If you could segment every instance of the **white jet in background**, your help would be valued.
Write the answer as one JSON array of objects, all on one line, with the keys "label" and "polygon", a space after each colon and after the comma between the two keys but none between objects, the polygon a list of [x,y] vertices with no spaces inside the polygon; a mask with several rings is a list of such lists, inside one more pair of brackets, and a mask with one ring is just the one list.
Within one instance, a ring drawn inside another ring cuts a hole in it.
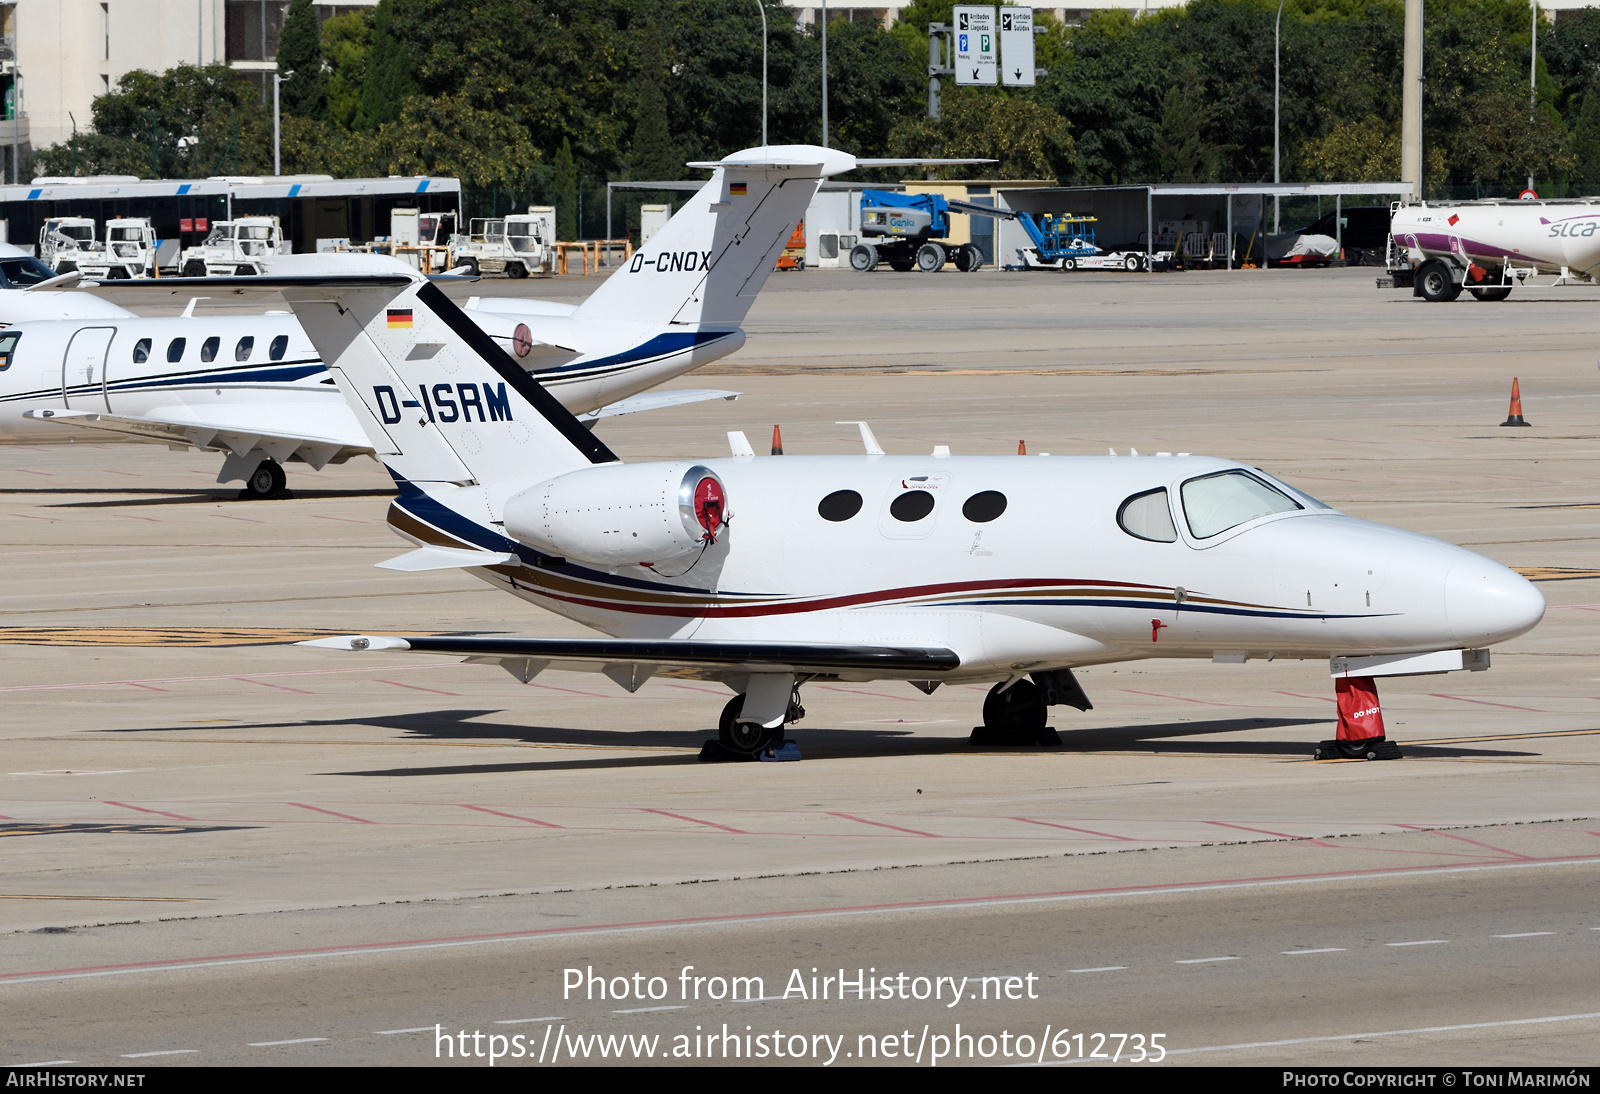
[{"label": "white jet in background", "polygon": [[[1526,579],[1486,557],[1428,537],[1348,517],[1256,468],[1213,457],[991,457],[866,455],[756,458],[737,433],[731,458],[625,464],[511,361],[436,286],[414,277],[287,283],[282,288],[400,489],[387,522],[417,549],[382,565],[403,571],[459,567],[514,596],[604,632],[591,639],[348,636],[309,644],[347,650],[422,651],[500,665],[525,682],[547,668],[600,671],[631,692],[656,672],[721,681],[734,693],[719,723],[725,749],[757,753],[802,715],[798,687],[807,680],[907,680],[928,693],[944,682],[993,682],[980,739],[993,743],[1041,743],[1048,704],[1089,705],[1072,668],[1142,658],[1337,658],[1336,671],[1381,675],[1488,667],[1487,646],[1523,634],[1543,617],[1544,599]],[[729,157],[721,163],[722,198],[737,212],[804,156],[831,157],[824,149],[771,148]],[[464,409],[449,421],[429,411],[444,391]],[[785,238],[768,236],[761,258],[768,266]]]}]

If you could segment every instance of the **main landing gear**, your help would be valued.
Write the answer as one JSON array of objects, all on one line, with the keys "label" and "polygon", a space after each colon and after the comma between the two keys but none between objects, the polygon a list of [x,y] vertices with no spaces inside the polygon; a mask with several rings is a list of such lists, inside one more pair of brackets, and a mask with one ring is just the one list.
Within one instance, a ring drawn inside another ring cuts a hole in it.
[{"label": "main landing gear", "polygon": [[286,475],[280,464],[271,458],[263,460],[246,478],[245,486],[239,493],[240,500],[261,500],[286,496]]},{"label": "main landing gear", "polygon": [[[799,759],[798,749],[783,737],[787,726],[805,718],[805,710],[800,701],[799,684],[791,683],[782,722],[774,726],[768,726],[748,716],[747,706],[759,707],[760,703],[748,703],[749,693],[736,694],[725,706],[719,719],[717,742],[707,742],[701,754],[702,760]],[[776,697],[781,701],[783,697],[781,690]]]},{"label": "main landing gear", "polygon": [[1069,668],[1050,672],[1032,673],[1031,677],[1000,682],[988,693],[983,706],[983,726],[974,727],[968,742],[974,747],[1011,746],[1058,746],[1062,743],[1056,731],[1047,725],[1049,706],[1068,705],[1084,711],[1092,709],[1092,705]]}]

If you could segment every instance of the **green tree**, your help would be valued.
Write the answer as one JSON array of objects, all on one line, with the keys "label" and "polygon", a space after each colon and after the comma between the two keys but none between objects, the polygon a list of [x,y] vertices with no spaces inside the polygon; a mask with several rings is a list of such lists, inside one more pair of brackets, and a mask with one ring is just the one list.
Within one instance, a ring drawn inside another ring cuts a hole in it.
[{"label": "green tree", "polygon": [[361,93],[361,109],[356,122],[358,128],[372,130],[399,117],[403,101],[417,91],[410,50],[396,33],[398,21],[395,0],[381,0],[374,12],[370,36],[370,45],[365,60]]},{"label": "green tree", "polygon": [[1587,186],[1586,192],[1593,194],[1600,185],[1600,86],[1586,92],[1573,130],[1572,151],[1575,162],[1573,180]]},{"label": "green tree", "polygon": [[371,35],[368,13],[354,12],[330,18],[323,26],[323,60],[328,69],[327,80],[328,119],[338,128],[344,130],[357,129],[362,107],[363,88]]},{"label": "green tree", "polygon": [[959,86],[944,96],[940,119],[916,118],[900,123],[889,137],[890,156],[910,158],[992,158],[997,163],[935,169],[941,177],[986,177],[1006,179],[1057,179],[1069,177],[1076,171],[1076,152],[1066,119],[1029,99],[1000,92]]},{"label": "green tree", "polygon": [[574,241],[578,238],[577,201],[578,176],[569,139],[564,138],[555,158],[555,181],[557,216],[557,238],[564,241]]},{"label": "green tree", "polygon": [[324,118],[327,113],[327,76],[323,66],[323,52],[319,19],[310,0],[292,0],[283,23],[277,57],[277,71],[280,77],[288,76],[280,89],[281,107],[284,113],[310,118]]},{"label": "green tree", "polygon": [[1162,101],[1162,114],[1155,135],[1156,168],[1162,181],[1183,182],[1214,182],[1224,149],[1207,140],[1206,131],[1217,109],[1205,102],[1204,88],[1196,66],[1191,65],[1185,69],[1182,84],[1171,87]]}]

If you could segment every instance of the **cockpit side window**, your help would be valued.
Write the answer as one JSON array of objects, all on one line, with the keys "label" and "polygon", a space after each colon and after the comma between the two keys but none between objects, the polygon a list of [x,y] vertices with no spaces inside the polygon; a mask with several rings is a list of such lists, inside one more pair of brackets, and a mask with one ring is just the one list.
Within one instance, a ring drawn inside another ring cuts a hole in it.
[{"label": "cockpit side window", "polygon": [[16,348],[21,336],[21,332],[0,332],[0,371],[4,371],[10,367],[15,353]]},{"label": "cockpit side window", "polygon": [[135,363],[143,363],[148,361],[152,343],[151,338],[141,338],[136,342],[132,352],[132,361]]},{"label": "cockpit side window", "polygon": [[1169,543],[1177,540],[1177,533],[1171,514],[1167,489],[1161,488],[1134,495],[1123,502],[1117,514],[1118,525],[1131,536],[1148,541]]},{"label": "cockpit side window", "polygon": [[1302,510],[1304,506],[1255,476],[1243,470],[1229,470],[1189,480],[1180,487],[1183,507],[1191,532],[1196,539],[1206,539],[1253,520],[1278,513]]}]

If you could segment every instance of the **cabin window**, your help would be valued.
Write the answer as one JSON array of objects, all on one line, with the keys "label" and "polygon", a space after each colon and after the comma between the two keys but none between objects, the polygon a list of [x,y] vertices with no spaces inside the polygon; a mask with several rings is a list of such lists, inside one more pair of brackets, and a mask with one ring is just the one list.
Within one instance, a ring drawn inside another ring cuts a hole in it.
[{"label": "cabin window", "polygon": [[269,347],[269,356],[271,360],[276,361],[283,359],[287,349],[289,339],[287,335],[279,335],[274,337]]},{"label": "cabin window", "polygon": [[182,360],[186,344],[186,339],[180,337],[172,340],[167,349],[167,359],[169,363],[176,363]]},{"label": "cabin window", "polygon": [[833,492],[824,497],[818,504],[818,513],[822,518],[831,522],[842,522],[852,518],[861,510],[863,503],[862,497],[857,491],[847,489]]},{"label": "cabin window", "polygon": [[220,344],[220,337],[213,336],[205,340],[202,345],[201,354],[201,362],[208,363],[215,361]]},{"label": "cabin window", "polygon": [[963,516],[968,520],[975,523],[986,523],[994,520],[1003,514],[1007,506],[1007,498],[1002,492],[990,490],[977,493],[968,498],[962,509]]},{"label": "cabin window", "polygon": [[141,338],[136,342],[132,352],[132,361],[135,363],[143,363],[148,361],[152,343],[151,338]]},{"label": "cabin window", "polygon": [[912,523],[922,520],[932,512],[935,506],[935,499],[930,491],[918,489],[906,490],[890,504],[890,513],[898,521]]},{"label": "cabin window", "polygon": [[244,362],[248,361],[253,350],[254,340],[253,336],[246,336],[239,339],[235,349],[235,360],[239,362]]},{"label": "cabin window", "polygon": [[1171,515],[1167,489],[1161,488],[1132,496],[1122,503],[1117,516],[1119,526],[1127,533],[1137,538],[1157,542],[1174,542],[1178,537]]},{"label": "cabin window", "polygon": [[0,372],[8,369],[12,362],[16,347],[21,336],[20,332],[0,333]]},{"label": "cabin window", "polygon": [[1182,485],[1181,494],[1185,515],[1195,539],[1206,539],[1253,520],[1278,513],[1302,510],[1303,506],[1258,478],[1242,470],[1230,470],[1190,480]]}]

